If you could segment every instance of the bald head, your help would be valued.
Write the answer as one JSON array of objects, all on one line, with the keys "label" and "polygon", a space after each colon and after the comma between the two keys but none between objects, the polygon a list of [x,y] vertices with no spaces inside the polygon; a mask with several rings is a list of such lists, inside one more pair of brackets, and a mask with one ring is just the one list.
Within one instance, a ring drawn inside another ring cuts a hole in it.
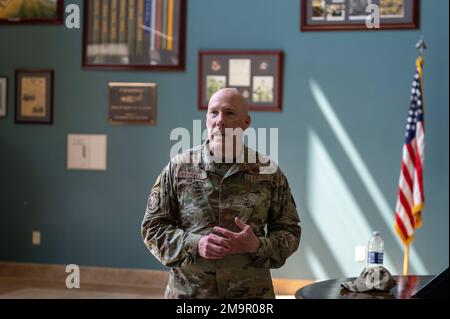
[{"label": "bald head", "polygon": [[213,105],[217,104],[219,102],[226,101],[235,107],[238,112],[244,116],[248,116],[248,109],[247,100],[243,96],[237,89],[233,88],[225,88],[217,91],[212,95],[209,101],[208,105],[208,109]]}]

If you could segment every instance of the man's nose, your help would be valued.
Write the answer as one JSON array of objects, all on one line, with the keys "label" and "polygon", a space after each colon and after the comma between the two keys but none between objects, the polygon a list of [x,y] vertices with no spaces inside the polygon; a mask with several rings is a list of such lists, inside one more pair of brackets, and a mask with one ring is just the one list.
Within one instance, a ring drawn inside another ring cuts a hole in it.
[{"label": "man's nose", "polygon": [[222,114],[220,112],[219,114],[216,118],[216,126],[220,127],[224,127],[225,123],[225,120]]}]

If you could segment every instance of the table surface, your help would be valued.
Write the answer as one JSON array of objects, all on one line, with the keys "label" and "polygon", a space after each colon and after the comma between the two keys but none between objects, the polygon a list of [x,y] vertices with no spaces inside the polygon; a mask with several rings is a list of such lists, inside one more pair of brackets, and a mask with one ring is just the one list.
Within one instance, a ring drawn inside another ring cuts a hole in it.
[{"label": "table surface", "polygon": [[341,286],[341,283],[349,281],[354,281],[357,277],[350,278],[336,279],[317,282],[306,286],[298,290],[294,296],[298,299],[408,299],[413,295],[421,288],[434,278],[434,276],[394,276],[397,283],[389,292],[369,291],[371,292],[355,293]]}]

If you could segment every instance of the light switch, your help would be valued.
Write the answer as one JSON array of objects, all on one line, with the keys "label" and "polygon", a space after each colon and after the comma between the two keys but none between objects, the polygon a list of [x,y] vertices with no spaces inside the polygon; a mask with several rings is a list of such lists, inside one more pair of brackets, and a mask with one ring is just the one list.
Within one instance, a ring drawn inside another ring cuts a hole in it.
[{"label": "light switch", "polygon": [[35,245],[40,245],[41,241],[41,235],[40,231],[33,231],[32,234],[32,244]]},{"label": "light switch", "polygon": [[107,136],[104,134],[68,134],[67,143],[67,169],[93,170],[106,170],[107,148]]}]

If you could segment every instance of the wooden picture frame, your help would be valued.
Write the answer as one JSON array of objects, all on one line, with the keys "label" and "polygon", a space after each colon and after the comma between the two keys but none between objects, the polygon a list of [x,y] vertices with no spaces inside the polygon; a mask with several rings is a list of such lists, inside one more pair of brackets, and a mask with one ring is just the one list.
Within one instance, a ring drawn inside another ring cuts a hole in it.
[{"label": "wooden picture frame", "polygon": [[[420,0],[301,0],[301,31],[340,31],[363,30],[368,31],[418,29],[420,26]],[[366,24],[366,19],[371,11],[367,9],[370,4],[376,5],[380,10],[380,28],[368,28]]]},{"label": "wooden picture frame", "polygon": [[0,76],[0,118],[3,118],[7,116],[7,112],[8,94],[8,78],[5,76]]},{"label": "wooden picture frame", "polygon": [[109,88],[109,97],[108,118],[109,124],[127,124],[147,125],[156,126],[157,95],[157,83],[152,83],[110,82],[108,86]]},{"label": "wooden picture frame", "polygon": [[42,0],[31,2],[32,1],[9,0],[0,0],[0,24],[62,24],[64,17],[63,6],[64,8],[64,0]]},{"label": "wooden picture frame", "polygon": [[15,116],[15,123],[38,124],[53,124],[53,93],[54,71],[49,69],[18,69],[15,71],[16,83]]},{"label": "wooden picture frame", "polygon": [[143,71],[176,71],[185,69],[185,44],[186,12],[187,0],[84,0],[84,19],[82,65],[86,69],[130,70]]},{"label": "wooden picture frame", "polygon": [[207,110],[209,99],[214,92],[224,87],[235,88],[248,100],[248,106],[250,111],[260,111],[281,112],[282,108],[283,51],[279,50],[270,51],[266,50],[203,50],[199,51],[198,110]]}]

